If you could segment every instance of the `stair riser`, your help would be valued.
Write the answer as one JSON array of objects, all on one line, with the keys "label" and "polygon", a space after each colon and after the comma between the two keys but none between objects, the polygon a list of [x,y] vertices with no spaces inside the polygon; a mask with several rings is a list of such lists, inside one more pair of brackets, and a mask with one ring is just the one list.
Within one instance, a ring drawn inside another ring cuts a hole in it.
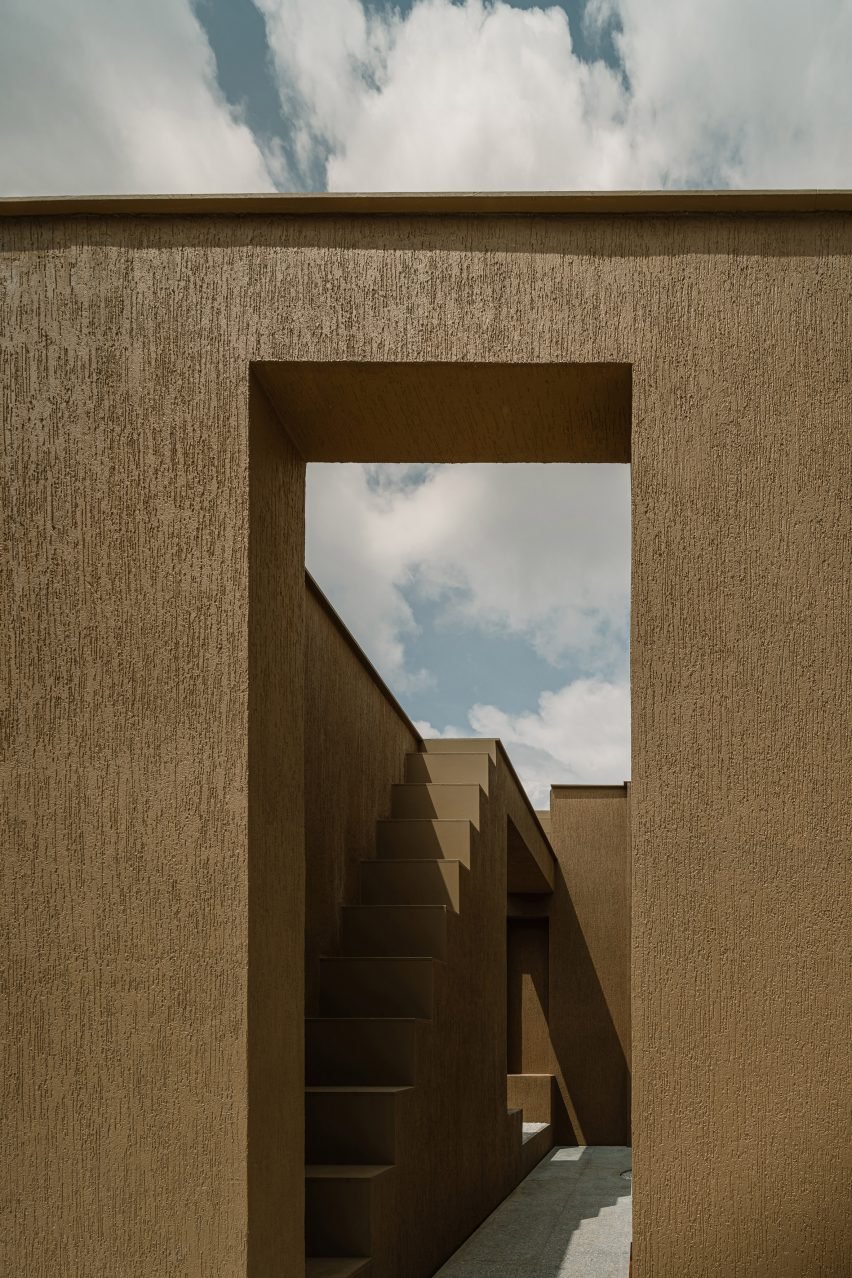
[{"label": "stair riser", "polygon": [[375,1186],[368,1180],[307,1179],[305,1183],[305,1237],[307,1254],[315,1256],[369,1256],[372,1252],[374,1201]]},{"label": "stair riser", "polygon": [[414,1083],[416,1070],[416,1025],[412,1022],[386,1020],[366,1021],[331,1021],[314,1020],[306,1023],[306,1083],[317,1085],[355,1084],[360,1085],[406,1085]]},{"label": "stair riser", "polygon": [[470,821],[476,829],[480,828],[482,791],[478,785],[413,784],[397,784],[392,787],[391,816],[398,819],[442,819]]},{"label": "stair riser", "polygon": [[306,1269],[305,1278],[369,1278],[373,1271],[373,1266],[369,1260],[358,1260],[344,1259],[334,1260],[327,1258],[308,1257],[306,1261]]},{"label": "stair riser", "polygon": [[407,754],[405,762],[405,781],[410,782],[446,784],[479,784],[487,795],[489,788],[489,768],[490,760],[487,754],[421,754]]},{"label": "stair riser", "polygon": [[366,905],[405,905],[409,904],[442,905],[458,914],[461,903],[461,880],[459,863],[439,861],[413,862],[375,860],[361,862],[361,902]]},{"label": "stair riser", "polygon": [[351,1164],[381,1164],[394,1162],[396,1150],[396,1117],[399,1095],[313,1093],[308,1092],[305,1104],[306,1138],[306,1163]]},{"label": "stair riser", "polygon": [[422,743],[422,750],[427,753],[445,753],[456,754],[460,753],[487,754],[494,764],[497,760],[497,743],[495,739],[477,738],[445,738],[426,740]]},{"label": "stair riser", "polygon": [[445,909],[430,907],[424,909],[404,906],[389,906],[344,907],[342,912],[341,947],[344,953],[352,955],[395,955],[430,956],[442,960],[446,958],[447,931],[447,917]]},{"label": "stair riser", "polygon": [[432,960],[405,959],[396,964],[387,961],[351,958],[338,960],[322,960],[320,970],[320,1005],[322,1014],[332,1016],[374,1016],[431,1018],[433,986]]},{"label": "stair riser", "polygon": [[377,854],[380,859],[415,859],[458,860],[470,869],[473,828],[469,821],[439,821],[414,819],[381,821],[377,823]]}]

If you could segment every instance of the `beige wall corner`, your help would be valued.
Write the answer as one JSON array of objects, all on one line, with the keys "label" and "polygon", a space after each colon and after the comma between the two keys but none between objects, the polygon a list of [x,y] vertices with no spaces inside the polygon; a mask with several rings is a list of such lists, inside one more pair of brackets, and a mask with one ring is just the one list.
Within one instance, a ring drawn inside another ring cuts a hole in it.
[{"label": "beige wall corner", "polygon": [[305,709],[303,652],[305,644],[304,541],[304,464],[255,379],[250,384],[249,505],[249,669],[248,694],[249,828],[247,866],[249,902],[248,995],[248,1278],[264,1278],[278,1271],[297,1276],[304,1271],[304,938],[305,914],[304,733]]}]

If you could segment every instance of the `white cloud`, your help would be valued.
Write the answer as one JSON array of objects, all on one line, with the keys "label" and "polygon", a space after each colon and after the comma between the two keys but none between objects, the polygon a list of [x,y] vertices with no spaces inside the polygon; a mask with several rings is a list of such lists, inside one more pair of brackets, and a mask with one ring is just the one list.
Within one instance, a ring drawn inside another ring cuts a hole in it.
[{"label": "white cloud", "polygon": [[449,726],[442,730],[435,727],[428,720],[414,720],[414,724],[421,736],[425,739],[456,739],[471,735],[471,731],[466,732],[461,728]]},{"label": "white cloud", "polygon": [[423,720],[416,725],[428,737],[493,736],[502,738],[535,805],[547,808],[551,783],[619,783],[630,775],[629,694],[626,665],[629,592],[629,468],[610,466],[400,466],[310,465],[307,473],[307,563],[369,655],[402,696],[428,683],[428,671],[408,669],[405,646],[419,628],[408,599],[430,598],[450,626],[475,628],[483,634],[483,660],[487,661],[487,635],[496,631],[520,635],[551,662],[571,664],[582,673],[554,692],[543,693],[535,710],[513,715],[494,705],[472,705],[466,725],[437,727]]},{"label": "white cloud", "polygon": [[790,0],[713,0],[613,0],[611,8],[624,28],[617,41],[630,84],[630,127],[634,137],[647,139],[646,151],[662,185],[685,183],[757,187],[844,186],[852,184],[852,152],[848,138],[852,116],[852,5],[846,0],[811,0],[807,5]]},{"label": "white cloud", "polygon": [[417,721],[416,726],[424,738],[449,738],[475,736],[501,739],[535,808],[549,809],[551,784],[620,784],[631,776],[630,741],[630,693],[627,681],[612,682],[596,679],[577,679],[554,692],[542,693],[535,711],[511,715],[492,705],[475,705],[470,709],[468,729],[452,726],[440,731],[427,721]]},{"label": "white cloud", "polygon": [[549,807],[549,786],[560,783],[619,784],[630,777],[630,695],[627,681],[612,682],[596,679],[577,679],[557,691],[542,693],[536,711],[513,715],[492,706],[473,705],[468,718],[475,735],[501,738],[535,807]]},{"label": "white cloud", "polygon": [[634,185],[641,177],[621,122],[626,99],[618,76],[602,63],[584,64],[574,55],[568,22],[561,7],[521,11],[506,4],[452,3],[448,0],[419,0],[404,18],[397,12],[367,15],[358,0],[334,0],[320,7],[311,0],[254,0],[267,19],[268,36],[286,101],[301,103],[301,145],[328,148],[327,177],[329,189],[458,189],[570,185],[565,160],[585,185],[615,184],[630,170]]},{"label": "white cloud", "polygon": [[75,0],[5,0],[0,51],[3,109],[0,121],[0,190],[4,194],[38,194],[254,191],[273,189],[272,173],[284,179],[280,152],[264,157],[250,130],[231,111],[217,87],[213,54],[188,0]]},{"label": "white cloud", "polygon": [[489,465],[438,466],[415,472],[419,482],[412,484],[410,468],[313,465],[308,470],[307,563],[374,660],[401,692],[423,684],[424,672],[407,670],[404,644],[417,625],[405,593],[438,603],[442,618],[452,625],[522,636],[553,665],[576,665],[585,673],[623,673],[626,658],[629,593],[629,468],[608,466]]},{"label": "white cloud", "polygon": [[312,465],[308,467],[306,526],[306,564],[343,616],[346,623],[383,674],[401,692],[409,691],[427,682],[428,674],[406,668],[404,640],[418,629],[413,614],[400,589],[408,574],[404,550],[391,535],[391,525],[404,523],[405,495],[403,491],[389,501],[382,493],[369,489],[367,468],[357,465]]},{"label": "white cloud", "polygon": [[550,4],[524,11],[497,0],[417,0],[405,16],[394,10],[368,14],[358,0],[254,0],[264,14],[284,98],[298,116],[301,153],[324,156],[330,189],[596,189],[680,185],[789,186],[850,184],[852,168],[848,139],[852,113],[852,7],[847,0],[749,0],[593,0],[588,19],[615,21],[623,73],[577,58],[564,10]]}]

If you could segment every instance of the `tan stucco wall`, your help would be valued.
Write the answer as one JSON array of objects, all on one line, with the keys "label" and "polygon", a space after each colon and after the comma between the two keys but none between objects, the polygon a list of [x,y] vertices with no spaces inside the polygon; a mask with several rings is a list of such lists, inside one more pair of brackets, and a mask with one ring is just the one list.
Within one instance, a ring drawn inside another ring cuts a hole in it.
[{"label": "tan stucco wall", "polygon": [[631,1050],[630,993],[631,852],[630,843],[630,785],[615,786],[556,785],[551,790],[550,839],[592,960],[618,1041],[629,1066]]},{"label": "tan stucco wall", "polygon": [[[4,651],[9,654],[2,795],[11,836],[2,867],[13,998],[2,1155],[14,1196],[13,1220],[2,1232],[9,1271],[48,1274],[154,1273],[245,1271],[249,906],[249,644],[249,360],[617,361],[633,365],[633,896],[634,1272],[638,1278],[797,1278],[842,1273],[852,1254],[849,1192],[847,948],[850,498],[850,217],[679,218],[60,218],[3,223],[3,516],[11,560],[4,597]],[[278,647],[289,689],[302,687],[302,649]],[[295,883],[284,922],[301,945],[302,905]],[[302,565],[296,525],[286,551]],[[294,830],[295,814],[278,812],[284,836]],[[525,436],[536,457],[536,421]]]},{"label": "tan stucco wall", "polygon": [[359,861],[376,855],[376,821],[390,815],[391,784],[403,781],[405,754],[419,749],[420,737],[397,711],[312,589],[306,590],[305,698],[306,718],[305,751],[305,847],[306,881],[305,922],[306,1010],[315,1015],[319,957],[339,952],[339,904],[357,901]]},{"label": "tan stucco wall", "polygon": [[553,989],[550,1029],[557,1069],[557,1081],[583,1144],[631,1144],[630,1088],[630,993],[631,879],[629,787],[555,786],[551,791],[550,838],[559,866],[559,876],[551,907],[551,984]]},{"label": "tan stucco wall", "polygon": [[[300,1011],[304,1004],[303,927],[305,904],[305,692],[302,679],[293,678],[292,655],[304,650],[306,633],[303,559],[287,551],[304,543],[304,468],[260,387],[252,381],[250,395],[249,460],[248,777],[248,853],[235,856],[248,878],[247,1169],[237,1168],[248,1184],[247,1257],[249,1278],[265,1278],[280,1271],[282,1256],[290,1260],[286,1270],[296,1278],[302,1273],[304,1194],[304,1106],[295,1102],[304,1088],[304,1044]],[[239,950],[230,960],[244,966],[247,957]],[[204,1262],[216,1271],[215,1254]]]}]

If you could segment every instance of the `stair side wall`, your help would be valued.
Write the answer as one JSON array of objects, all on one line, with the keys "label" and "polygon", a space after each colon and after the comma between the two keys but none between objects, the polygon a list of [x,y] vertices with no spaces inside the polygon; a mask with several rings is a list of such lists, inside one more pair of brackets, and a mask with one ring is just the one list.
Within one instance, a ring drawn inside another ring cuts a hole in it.
[{"label": "stair side wall", "polygon": [[447,962],[437,966],[433,1019],[419,1033],[416,1083],[399,1118],[399,1162],[386,1188],[390,1197],[374,1256],[375,1278],[428,1278],[505,1198],[529,1170],[521,1140],[520,1117],[515,1120],[507,1113],[507,858],[506,831],[509,812],[518,816],[519,798],[515,784],[504,767],[491,767],[488,798],[482,802],[480,832],[474,835],[470,874],[463,888],[461,913],[449,915]]},{"label": "stair side wall", "polygon": [[405,754],[418,748],[420,740],[411,724],[399,713],[351,641],[347,640],[314,590],[306,586],[305,705],[305,839],[306,885],[305,916],[306,1013],[315,1015],[319,956],[339,953],[340,903],[358,901],[358,862],[376,856],[376,821],[389,815],[391,784],[402,781]]}]

